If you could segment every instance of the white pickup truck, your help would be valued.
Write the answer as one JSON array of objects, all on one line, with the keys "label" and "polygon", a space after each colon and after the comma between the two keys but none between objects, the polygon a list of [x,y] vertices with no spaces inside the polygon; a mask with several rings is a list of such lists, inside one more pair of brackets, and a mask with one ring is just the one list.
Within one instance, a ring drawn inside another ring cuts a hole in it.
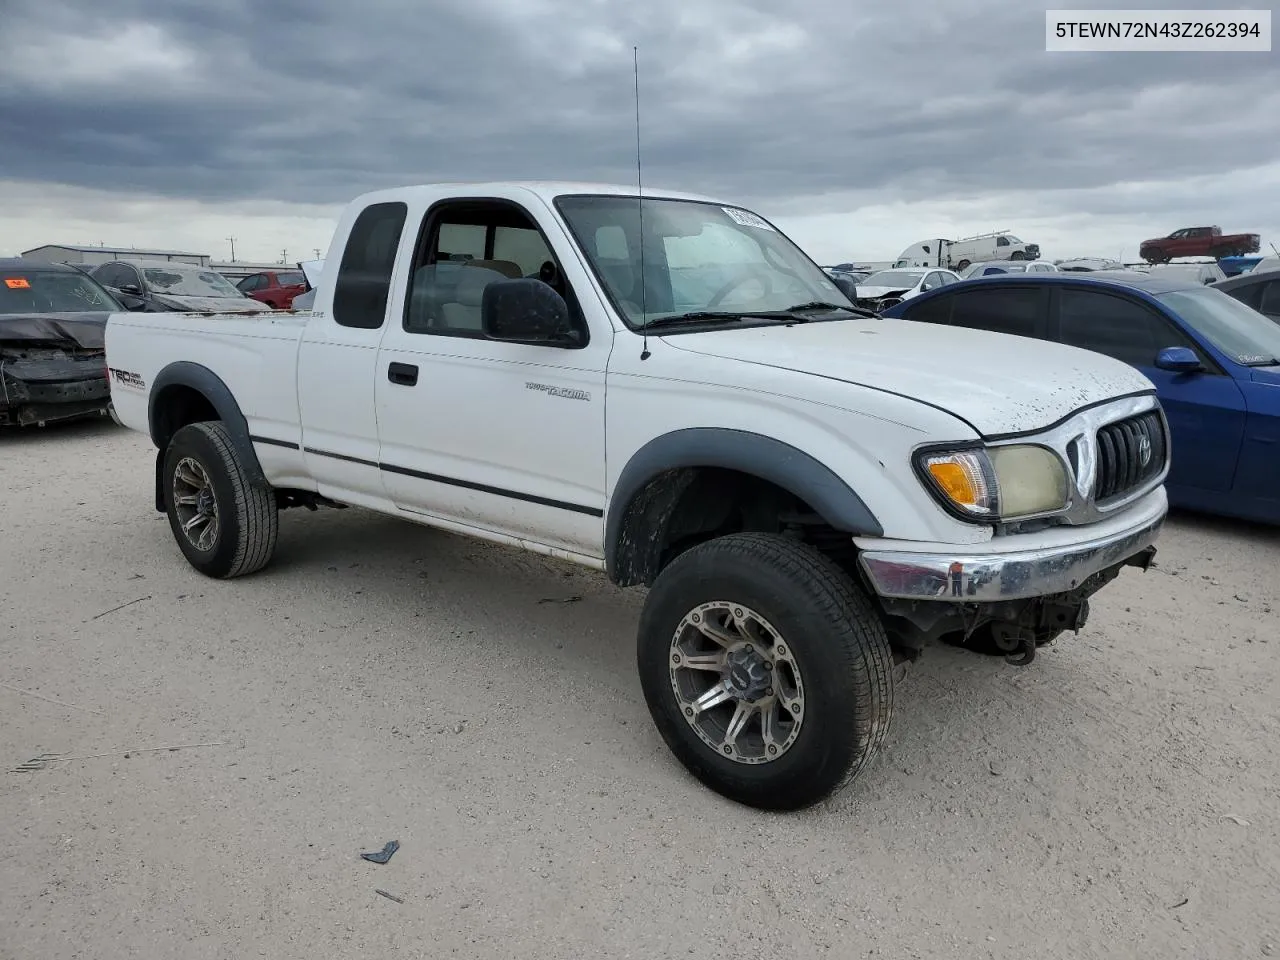
[{"label": "white pickup truck", "polygon": [[1151,383],[1128,366],[1093,353],[1019,337],[878,318],[853,308],[819,267],[760,215],[712,199],[597,185],[507,182],[416,186],[365,194],[349,204],[338,223],[311,311],[254,316],[115,313],[107,323],[106,352],[117,419],[156,444],[155,499],[188,562],[210,577],[231,578],[264,568],[276,547],[280,508],[348,504],[599,568],[617,585],[649,587],[636,642],[642,689],[656,726],[677,758],[710,788],[747,805],[795,810],[829,796],[867,765],[888,732],[900,667],[940,637],[1029,663],[1038,645],[1083,624],[1089,597],[1127,566],[1148,567],[1166,511],[1167,427]]}]

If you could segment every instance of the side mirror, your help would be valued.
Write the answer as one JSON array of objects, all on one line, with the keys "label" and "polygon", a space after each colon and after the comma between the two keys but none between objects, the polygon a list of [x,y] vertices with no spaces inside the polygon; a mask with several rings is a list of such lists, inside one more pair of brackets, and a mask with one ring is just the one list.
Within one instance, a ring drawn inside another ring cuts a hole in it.
[{"label": "side mirror", "polygon": [[1194,351],[1186,347],[1169,347],[1161,350],[1156,359],[1156,367],[1163,370],[1179,373],[1191,373],[1201,371],[1205,368]]},{"label": "side mirror", "polygon": [[118,288],[120,292],[132,296],[141,296],[142,292],[139,286],[135,284],[126,284]]},{"label": "side mirror", "polygon": [[568,305],[558,292],[541,280],[529,279],[512,279],[492,282],[485,287],[482,295],[481,312],[482,329],[486,338],[499,341],[552,346],[574,346],[579,341],[570,318]]}]

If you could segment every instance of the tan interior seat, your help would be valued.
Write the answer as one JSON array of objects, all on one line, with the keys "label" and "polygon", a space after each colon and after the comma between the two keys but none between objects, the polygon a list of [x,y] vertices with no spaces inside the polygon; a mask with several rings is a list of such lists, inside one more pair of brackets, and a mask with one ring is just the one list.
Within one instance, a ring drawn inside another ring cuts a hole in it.
[{"label": "tan interior seat", "polygon": [[[480,331],[482,327],[482,306],[484,289],[493,282],[514,278],[503,272],[480,265],[496,261],[470,261],[467,269],[462,270],[456,290],[450,300],[441,305],[441,315],[445,328],[457,330]],[[519,267],[513,264],[518,276]]]}]

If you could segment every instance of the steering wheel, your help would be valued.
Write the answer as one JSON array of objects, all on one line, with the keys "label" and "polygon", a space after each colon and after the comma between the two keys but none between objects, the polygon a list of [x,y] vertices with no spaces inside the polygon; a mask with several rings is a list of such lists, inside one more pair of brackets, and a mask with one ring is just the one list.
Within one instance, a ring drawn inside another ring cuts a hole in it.
[{"label": "steering wheel", "polygon": [[771,275],[760,269],[745,268],[741,275],[731,279],[721,287],[717,291],[707,303],[708,310],[718,306],[729,293],[746,282],[755,279],[760,279],[764,287],[764,295],[767,296],[773,292],[773,284]]}]

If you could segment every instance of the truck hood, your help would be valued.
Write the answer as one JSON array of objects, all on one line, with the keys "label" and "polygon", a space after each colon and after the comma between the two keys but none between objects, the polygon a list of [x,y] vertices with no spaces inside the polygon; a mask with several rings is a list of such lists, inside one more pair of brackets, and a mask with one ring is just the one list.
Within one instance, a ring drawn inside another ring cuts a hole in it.
[{"label": "truck hood", "polygon": [[1064,345],[1010,335],[899,320],[863,319],[708,331],[664,337],[664,342],[677,349],[847,382],[916,399],[959,416],[984,437],[1044,429],[1085,406],[1136,393],[1154,392],[1154,385],[1136,369],[1101,355]]}]

